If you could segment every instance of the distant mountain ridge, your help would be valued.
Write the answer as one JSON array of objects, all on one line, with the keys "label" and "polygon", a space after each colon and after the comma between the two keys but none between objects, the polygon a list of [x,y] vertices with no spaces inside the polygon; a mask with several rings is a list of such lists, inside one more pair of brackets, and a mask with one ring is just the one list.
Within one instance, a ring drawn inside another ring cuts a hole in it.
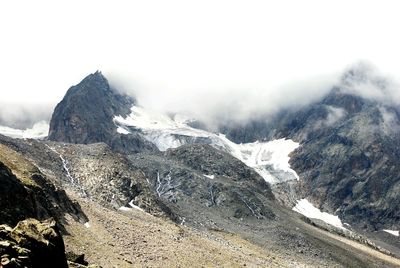
[{"label": "distant mountain ridge", "polygon": [[387,86],[384,78],[374,75],[369,69],[365,70],[361,68],[348,70],[342,77],[341,83],[333,88],[322,100],[295,111],[283,111],[272,119],[249,122],[243,126],[233,127],[227,126],[220,128],[228,137],[237,142],[282,138],[290,138],[302,144],[292,153],[290,163],[293,168],[301,178],[297,187],[299,197],[306,197],[321,208],[339,215],[345,221],[360,226],[374,229],[391,228],[397,228],[400,221],[400,171],[398,163],[400,156],[400,111],[394,102],[375,100],[362,91],[365,84],[373,88],[374,94],[387,98]]}]

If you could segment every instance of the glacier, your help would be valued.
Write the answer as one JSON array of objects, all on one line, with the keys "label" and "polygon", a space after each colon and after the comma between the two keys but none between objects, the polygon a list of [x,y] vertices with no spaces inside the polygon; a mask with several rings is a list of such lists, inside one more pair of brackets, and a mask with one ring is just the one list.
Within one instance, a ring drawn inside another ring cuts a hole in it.
[{"label": "glacier", "polygon": [[140,131],[146,139],[156,145],[161,152],[171,148],[176,148],[184,144],[197,143],[205,143],[230,154],[252,168],[269,183],[274,184],[290,180],[299,180],[299,176],[294,170],[290,168],[289,160],[290,160],[289,154],[299,147],[299,144],[289,139],[279,139],[268,141],[237,144],[229,140],[225,135],[191,127],[189,124],[192,120],[188,117],[178,114],[171,116],[156,112],[150,111],[138,106],[133,106],[130,113],[126,118],[118,115],[113,118],[118,133],[127,135],[135,131]]}]

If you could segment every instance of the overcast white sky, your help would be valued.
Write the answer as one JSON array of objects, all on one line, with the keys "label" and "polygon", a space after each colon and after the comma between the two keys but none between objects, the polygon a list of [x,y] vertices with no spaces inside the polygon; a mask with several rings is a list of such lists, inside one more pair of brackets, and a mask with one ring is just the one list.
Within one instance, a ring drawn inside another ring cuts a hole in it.
[{"label": "overcast white sky", "polygon": [[359,60],[367,60],[378,66],[382,72],[400,77],[400,68],[399,1],[350,1],[295,0],[291,1],[155,1],[70,1],[21,1],[0,1],[0,90],[1,102],[54,103],[60,101],[68,88],[77,83],[86,75],[99,69],[113,81],[117,81],[128,90],[135,90],[143,99],[143,103],[150,105],[166,105],[159,102],[151,103],[155,96],[161,96],[163,102],[168,102],[167,95],[188,99],[218,91],[216,99],[227,92],[250,93],[279,91],[286,86],[301,81],[306,81],[340,72],[347,66]]}]

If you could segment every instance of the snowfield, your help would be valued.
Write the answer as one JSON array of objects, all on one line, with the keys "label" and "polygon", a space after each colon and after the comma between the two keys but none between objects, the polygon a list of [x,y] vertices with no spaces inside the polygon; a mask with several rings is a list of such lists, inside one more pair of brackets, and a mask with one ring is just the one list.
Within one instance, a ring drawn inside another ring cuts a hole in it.
[{"label": "snowfield", "polygon": [[338,216],[333,215],[326,212],[322,212],[307,200],[305,199],[300,199],[302,200],[298,200],[296,205],[297,206],[293,207],[293,210],[307,217],[308,218],[318,219],[323,221],[326,223],[341,229],[346,229],[343,225],[341,220],[340,220]]},{"label": "snowfield", "polygon": [[4,126],[0,126],[0,134],[11,137],[12,138],[35,139],[42,139],[46,137],[47,137],[49,130],[49,125],[48,123],[44,121],[40,121],[40,122],[35,123],[32,128],[29,128],[24,130],[20,129],[16,129]]},{"label": "snowfield", "polygon": [[237,144],[229,140],[225,135],[194,128],[188,125],[190,118],[181,115],[169,116],[154,112],[147,111],[140,107],[135,106],[131,108],[132,113],[125,118],[121,116],[114,116],[114,122],[116,125],[118,133],[124,134],[128,134],[134,131],[140,130],[146,139],[156,145],[160,151],[164,151],[170,148],[175,148],[188,143],[207,143],[214,147],[230,154],[240,160],[248,166],[252,168],[268,182],[272,184],[290,180],[299,180],[299,175],[289,166],[289,154],[297,148],[300,144],[288,139],[280,139],[271,141]]}]

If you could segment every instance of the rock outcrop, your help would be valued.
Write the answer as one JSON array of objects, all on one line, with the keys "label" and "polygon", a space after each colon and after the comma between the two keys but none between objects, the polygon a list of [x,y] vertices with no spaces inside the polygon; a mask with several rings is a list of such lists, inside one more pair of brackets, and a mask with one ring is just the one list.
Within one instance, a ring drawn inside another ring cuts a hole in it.
[{"label": "rock outcrop", "polygon": [[15,228],[12,228],[7,225],[0,225],[0,253],[1,263],[0,267],[9,268],[27,267],[32,268],[52,268],[57,267],[64,268],[68,268],[68,264],[66,259],[64,243],[59,231],[54,220],[49,220],[41,222],[31,218],[18,223]]}]

